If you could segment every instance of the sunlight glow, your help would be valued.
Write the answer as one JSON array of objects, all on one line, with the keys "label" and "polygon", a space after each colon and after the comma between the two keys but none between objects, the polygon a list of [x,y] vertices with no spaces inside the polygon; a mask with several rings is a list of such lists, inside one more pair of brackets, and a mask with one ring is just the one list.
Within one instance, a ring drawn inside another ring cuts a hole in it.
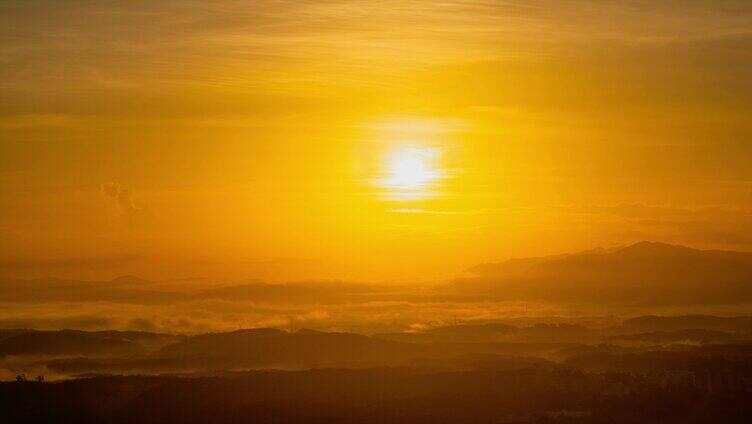
[{"label": "sunlight glow", "polygon": [[437,167],[438,152],[435,148],[419,147],[403,147],[394,150],[387,157],[385,164],[385,170],[386,178],[379,180],[378,184],[390,191],[390,197],[407,200],[428,197],[431,193],[430,188],[435,184],[437,180],[443,177],[443,173]]}]

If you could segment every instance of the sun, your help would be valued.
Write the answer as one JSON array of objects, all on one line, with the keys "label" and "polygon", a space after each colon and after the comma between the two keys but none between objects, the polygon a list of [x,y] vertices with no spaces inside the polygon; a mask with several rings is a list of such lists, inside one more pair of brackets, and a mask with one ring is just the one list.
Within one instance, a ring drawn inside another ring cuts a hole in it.
[{"label": "sun", "polygon": [[385,177],[379,181],[379,185],[402,197],[411,198],[421,197],[429,194],[429,189],[443,174],[437,167],[438,153],[436,149],[425,147],[404,147],[395,149],[387,155],[385,162]]},{"label": "sun", "polygon": [[417,189],[424,186],[434,178],[433,174],[427,165],[425,159],[415,154],[403,154],[393,159],[389,167],[389,172],[391,176],[389,180],[391,186],[396,188]]}]

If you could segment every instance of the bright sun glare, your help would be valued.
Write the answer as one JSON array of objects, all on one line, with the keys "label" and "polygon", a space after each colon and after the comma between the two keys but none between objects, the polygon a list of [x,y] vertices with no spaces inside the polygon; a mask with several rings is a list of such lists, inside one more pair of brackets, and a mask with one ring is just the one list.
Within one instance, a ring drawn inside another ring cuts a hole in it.
[{"label": "bright sun glare", "polygon": [[428,194],[427,189],[443,174],[436,168],[436,161],[438,157],[438,153],[434,148],[401,148],[394,151],[387,157],[385,168],[386,177],[380,181],[380,185],[406,198],[413,198],[422,197]]}]

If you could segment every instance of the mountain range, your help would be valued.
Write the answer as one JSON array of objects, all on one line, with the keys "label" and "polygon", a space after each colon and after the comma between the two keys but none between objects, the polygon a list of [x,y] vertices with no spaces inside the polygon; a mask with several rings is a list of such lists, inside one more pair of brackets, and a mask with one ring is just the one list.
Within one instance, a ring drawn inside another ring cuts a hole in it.
[{"label": "mountain range", "polygon": [[467,270],[466,277],[457,280],[452,288],[458,293],[483,293],[493,299],[534,299],[573,302],[596,302],[647,305],[734,304],[752,302],[752,253],[715,250],[700,250],[687,247],[653,242],[641,242],[626,247],[588,251],[579,253],[546,257],[513,260],[476,266]]}]

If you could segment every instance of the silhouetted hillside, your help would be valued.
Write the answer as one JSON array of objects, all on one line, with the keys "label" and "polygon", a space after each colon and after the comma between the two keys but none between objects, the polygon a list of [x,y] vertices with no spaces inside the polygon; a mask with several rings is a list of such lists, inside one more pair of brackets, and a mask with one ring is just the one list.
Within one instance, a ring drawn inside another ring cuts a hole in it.
[{"label": "silhouetted hillside", "polygon": [[125,332],[113,331],[91,332],[72,330],[49,331],[19,330],[11,332],[6,330],[6,336],[0,338],[0,358],[12,355],[78,355],[82,356],[121,355],[134,355],[148,353],[151,347],[162,345],[174,339],[172,336],[141,332]]},{"label": "silhouetted hillside", "polygon": [[580,302],[602,302],[641,305],[656,305],[723,304],[752,302],[752,253],[714,250],[700,250],[660,243],[642,242],[615,250],[594,251],[583,253],[479,266],[470,270],[475,276],[458,281],[454,287],[457,292],[484,293],[496,299],[539,299],[553,301]]},{"label": "silhouetted hillside", "polygon": [[[301,369],[319,367],[342,367],[357,368],[388,365],[397,366],[423,361],[443,361],[466,355],[502,355],[510,357],[559,361],[586,354],[617,354],[661,350],[697,351],[712,344],[720,345],[743,344],[752,339],[752,334],[744,329],[749,317],[678,316],[674,317],[645,316],[625,320],[623,324],[606,327],[590,327],[572,322],[538,322],[531,325],[529,320],[506,320],[520,326],[482,321],[461,323],[393,333],[382,333],[371,336],[357,334],[303,330],[291,332],[270,328],[251,329],[220,333],[207,333],[190,336],[137,332],[103,331],[91,332],[68,330],[54,331],[0,330],[0,357],[14,357],[12,361],[0,364],[0,371],[7,377],[22,372],[44,373],[46,369],[58,376],[70,376],[93,373],[137,373],[214,372],[226,370],[263,369]],[[661,330],[656,328],[685,326],[696,327],[676,330]],[[719,325],[732,328],[726,331],[713,329]]]},{"label": "silhouetted hillside", "polygon": [[693,343],[697,344],[720,343],[727,343],[739,339],[738,335],[720,331],[700,329],[691,329],[687,330],[662,331],[633,334],[617,336],[613,336],[611,340],[629,341],[647,343],[663,344],[674,343]]},{"label": "silhouetted hillside", "polygon": [[302,330],[290,333],[274,329],[253,329],[236,331],[228,333],[214,333],[195,336],[163,348],[154,356],[221,364],[231,367],[235,366],[254,367],[307,367],[365,363],[380,362],[397,359],[410,352],[414,347],[393,342],[378,340],[361,335],[345,333],[326,333],[308,330]]},{"label": "silhouetted hillside", "polygon": [[722,317],[706,315],[682,315],[678,316],[642,316],[623,321],[623,328],[631,330],[654,331],[665,331],[695,329],[705,329],[736,332],[752,332],[752,317],[748,316],[726,317]]},{"label": "silhouetted hillside", "polygon": [[732,365],[721,362],[713,368],[691,361],[661,369],[669,361],[658,361],[649,374],[617,372],[591,373],[560,366],[541,366],[534,364],[511,368],[478,367],[461,371],[431,371],[423,367],[375,368],[355,370],[327,369],[300,371],[269,371],[238,373],[213,377],[102,377],[73,380],[58,383],[12,382],[0,383],[0,408],[5,422],[26,422],[197,423],[201,422],[308,423],[457,423],[695,423],[716,422],[745,423],[752,412],[752,387],[748,381],[752,375],[749,360]]},{"label": "silhouetted hillside", "polygon": [[499,323],[464,323],[455,325],[439,326],[426,329],[407,332],[377,334],[376,337],[392,340],[419,343],[476,343],[517,342],[521,343],[542,342],[580,342],[591,339],[598,334],[592,330],[580,325],[560,323],[556,324],[540,323],[534,325],[518,327]]},{"label": "silhouetted hillside", "polygon": [[468,342],[491,342],[498,341],[505,336],[518,330],[516,327],[503,324],[489,323],[477,324],[467,323],[463,324],[434,327],[418,331],[377,334],[376,337],[385,339],[409,342],[430,343],[438,342],[443,343]]}]

